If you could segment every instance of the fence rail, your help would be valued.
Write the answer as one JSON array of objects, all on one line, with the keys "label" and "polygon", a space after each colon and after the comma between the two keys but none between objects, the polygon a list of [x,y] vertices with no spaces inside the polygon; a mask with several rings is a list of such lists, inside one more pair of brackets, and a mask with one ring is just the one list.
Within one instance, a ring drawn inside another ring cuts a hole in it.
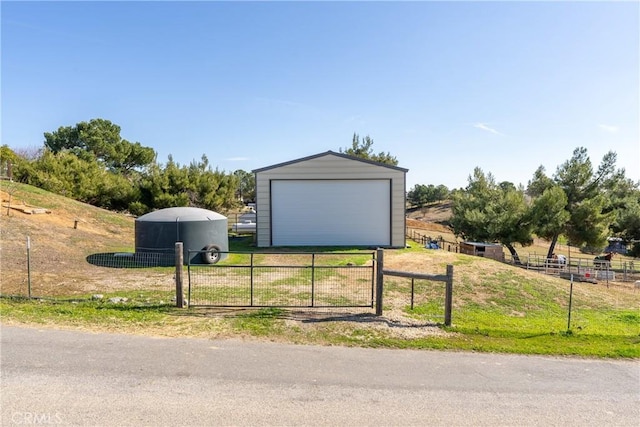
[{"label": "fence rail", "polygon": [[414,229],[407,229],[406,237],[420,244],[424,247],[429,247],[430,244],[436,244],[438,249],[447,250],[445,251],[459,253],[459,243],[445,240],[443,237],[434,238],[430,235],[423,233]]},{"label": "fence rail", "polygon": [[[575,257],[567,258],[564,262],[552,259],[547,259],[546,256],[538,254],[530,254],[525,257],[521,258],[521,266],[527,269],[551,275],[567,276],[573,274],[577,277],[584,277],[597,280],[632,282],[640,279],[640,265],[636,262],[632,260],[622,259],[613,259],[607,263],[596,262],[594,257],[587,258],[583,257]],[[514,259],[508,256],[504,262],[515,264]]]},{"label": "fence rail", "polygon": [[[505,263],[523,266],[528,269],[551,275],[558,275],[574,273],[576,276],[585,274],[595,280],[606,280],[628,282],[640,281],[640,263],[624,258],[614,258],[610,261],[595,262],[595,257],[576,256],[569,258],[563,263],[556,260],[547,259],[546,255],[536,254],[529,254],[521,257],[520,264],[516,263],[510,254],[505,253]],[[459,243],[447,241],[441,237],[435,238],[414,229],[407,228],[406,237],[428,248],[435,243],[438,249],[459,253]]]},{"label": "fence rail", "polygon": [[382,315],[382,299],[384,284],[384,276],[393,276],[407,278],[411,278],[411,309],[414,309],[414,300],[415,288],[414,283],[415,279],[420,279],[445,282],[445,305],[444,309],[445,325],[450,327],[452,318],[453,275],[453,265],[447,265],[446,275],[436,275],[421,273],[384,269],[384,252],[381,248],[377,252],[377,276],[376,283],[378,299],[376,299],[376,315]]}]

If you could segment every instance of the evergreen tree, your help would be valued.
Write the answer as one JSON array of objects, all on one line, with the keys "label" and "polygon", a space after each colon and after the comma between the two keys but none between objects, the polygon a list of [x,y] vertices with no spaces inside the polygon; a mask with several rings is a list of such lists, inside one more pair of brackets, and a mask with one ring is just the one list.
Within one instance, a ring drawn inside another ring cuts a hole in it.
[{"label": "evergreen tree", "polygon": [[607,209],[610,204],[606,189],[619,174],[624,172],[615,170],[616,154],[608,151],[595,173],[585,147],[577,147],[571,158],[558,167],[552,179],[546,176],[542,167],[538,168],[532,181],[529,182],[527,193],[537,198],[534,204],[534,216],[535,232],[540,236],[551,240],[547,256],[551,257],[554,252],[560,234],[565,235],[571,244],[603,247],[610,232],[609,229],[615,217],[615,213]]},{"label": "evergreen tree", "polygon": [[463,239],[482,242],[500,242],[510,251],[515,263],[521,264],[517,251],[513,245],[517,243],[526,246],[533,244],[532,233],[531,212],[525,198],[524,191],[509,183],[496,184],[494,178],[490,173],[486,174],[479,168],[475,168],[472,176],[469,177],[469,183],[465,190],[453,193],[453,199],[451,224],[455,234]]},{"label": "evergreen tree", "polygon": [[95,158],[112,171],[126,174],[135,169],[144,168],[154,162],[156,155],[154,150],[148,147],[144,147],[138,142],[132,143],[120,137],[120,126],[104,119],[93,119],[88,122],[81,122],[73,126],[59,127],[57,131],[44,133],[45,140],[44,144],[47,149],[54,153],[65,151],[70,151],[79,157],[88,160]]},{"label": "evergreen tree", "polygon": [[382,152],[375,154],[372,147],[374,142],[368,135],[361,140],[358,134],[354,133],[352,140],[352,145],[351,147],[339,150],[341,153],[377,162],[397,166],[398,164],[398,160],[388,152]]}]

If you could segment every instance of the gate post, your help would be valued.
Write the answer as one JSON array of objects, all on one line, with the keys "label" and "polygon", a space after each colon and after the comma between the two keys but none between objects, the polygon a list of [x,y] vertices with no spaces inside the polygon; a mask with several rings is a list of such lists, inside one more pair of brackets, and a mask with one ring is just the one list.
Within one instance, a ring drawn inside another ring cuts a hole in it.
[{"label": "gate post", "polygon": [[447,265],[446,274],[447,279],[446,282],[445,307],[445,326],[451,326],[452,308],[452,303],[453,281],[453,265]]},{"label": "gate post", "polygon": [[376,316],[382,316],[383,306],[383,256],[384,250],[379,248],[377,249],[376,262]]},{"label": "gate post", "polygon": [[184,308],[183,293],[183,242],[175,242],[175,273],[176,295],[176,306],[180,308]]}]

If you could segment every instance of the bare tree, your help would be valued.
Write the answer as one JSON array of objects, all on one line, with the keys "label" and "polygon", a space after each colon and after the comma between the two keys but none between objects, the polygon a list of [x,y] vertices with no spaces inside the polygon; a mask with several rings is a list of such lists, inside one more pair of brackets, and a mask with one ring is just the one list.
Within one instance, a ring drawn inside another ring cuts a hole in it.
[{"label": "bare tree", "polygon": [[17,191],[19,186],[15,183],[11,182],[3,186],[3,191],[7,193],[9,196],[7,207],[7,216],[10,216],[11,203],[13,198],[13,196]]}]

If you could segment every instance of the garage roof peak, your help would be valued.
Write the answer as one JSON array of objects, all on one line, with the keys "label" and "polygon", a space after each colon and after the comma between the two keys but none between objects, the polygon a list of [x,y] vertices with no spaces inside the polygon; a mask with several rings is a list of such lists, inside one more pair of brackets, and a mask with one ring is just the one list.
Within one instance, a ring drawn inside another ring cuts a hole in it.
[{"label": "garage roof peak", "polygon": [[347,159],[357,161],[404,172],[408,172],[408,169],[371,160],[345,154],[346,153],[335,152],[329,149],[328,151],[305,157],[281,163],[253,170],[252,173],[257,173],[293,164],[310,160],[317,158],[326,156],[330,155]]}]

